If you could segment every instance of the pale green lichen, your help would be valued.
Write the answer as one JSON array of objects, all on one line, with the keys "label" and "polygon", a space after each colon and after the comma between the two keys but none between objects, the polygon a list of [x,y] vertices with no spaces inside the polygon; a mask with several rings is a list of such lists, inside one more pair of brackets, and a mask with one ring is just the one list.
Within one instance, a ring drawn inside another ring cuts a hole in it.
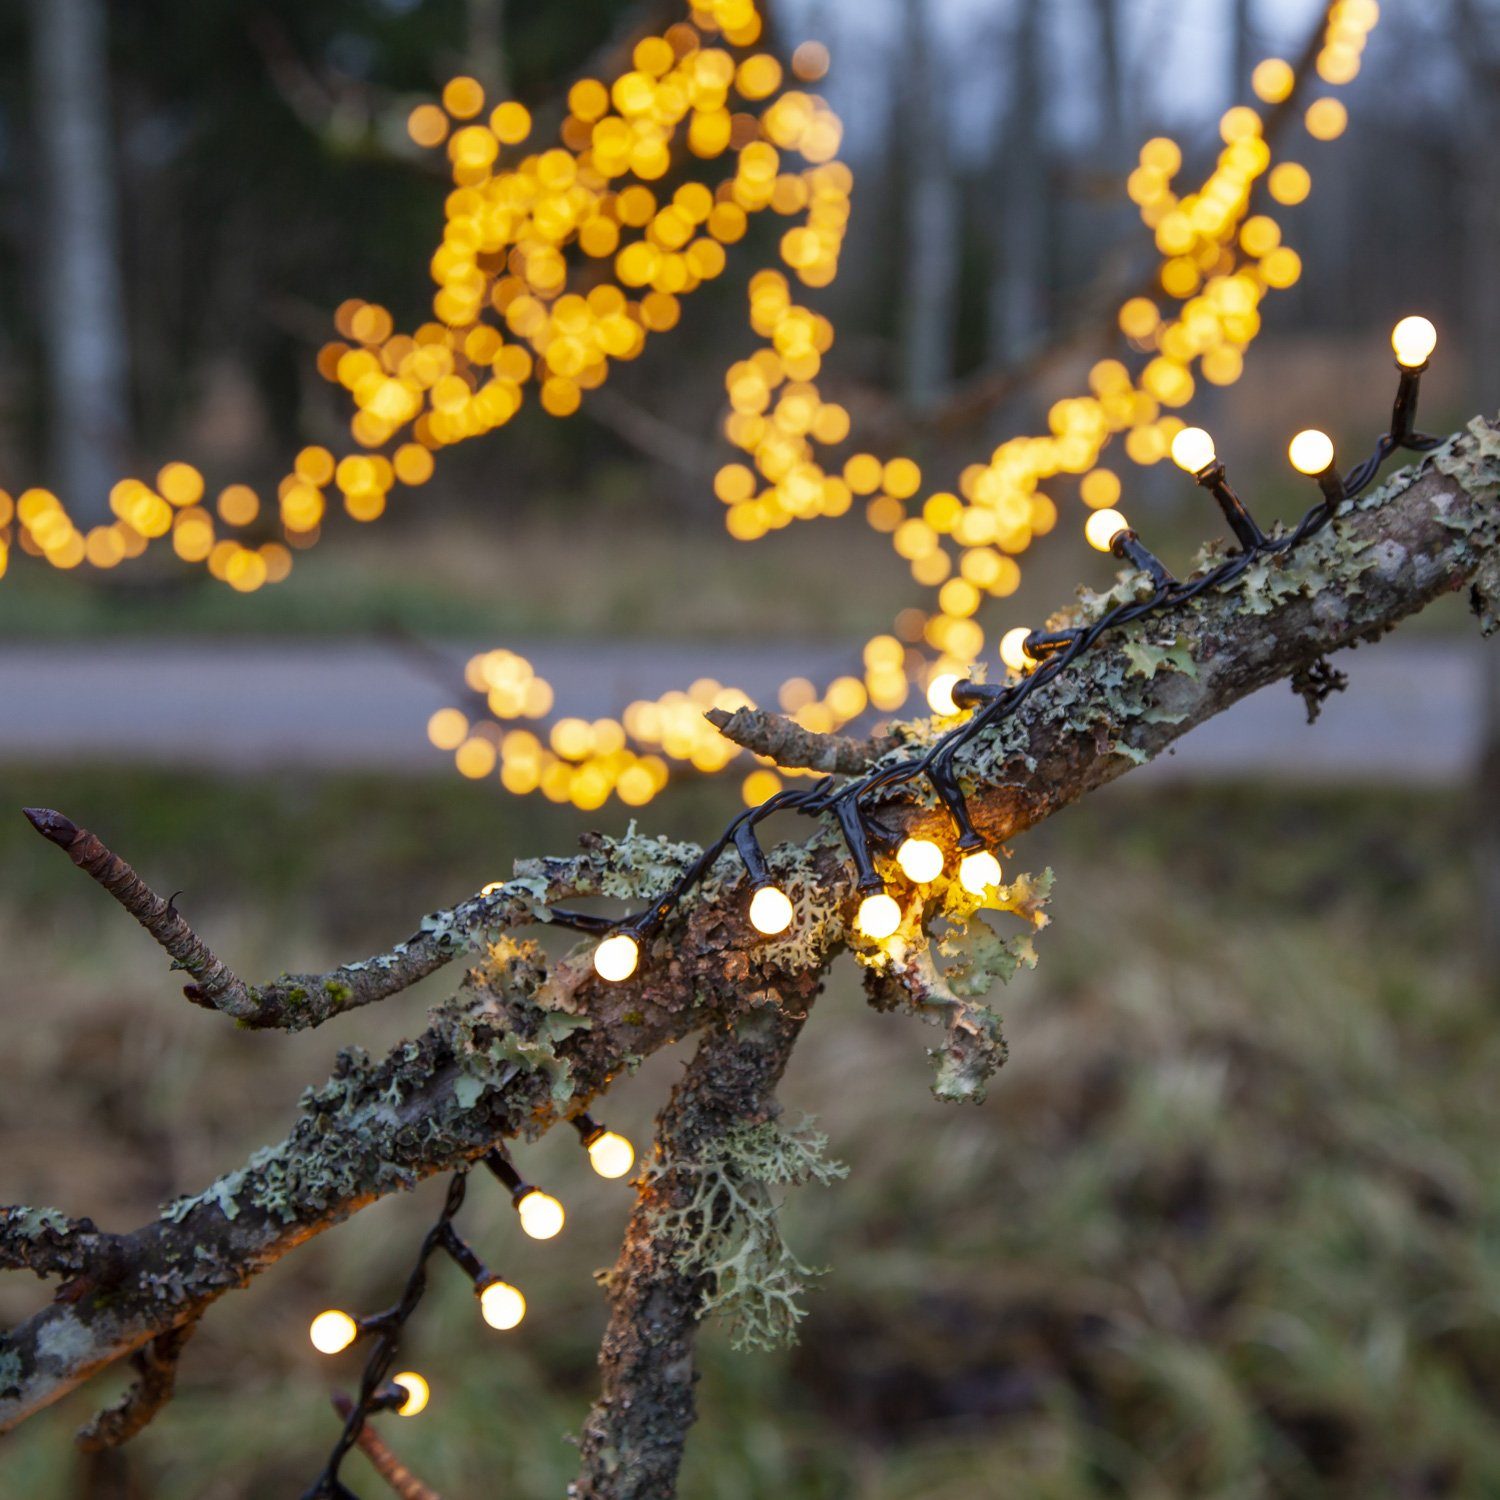
[{"label": "pale green lichen", "polygon": [[660,1162],[647,1169],[652,1179],[671,1173],[689,1182],[681,1206],[657,1211],[650,1226],[653,1234],[671,1242],[674,1264],[684,1276],[705,1279],[700,1311],[727,1321],[735,1348],[772,1348],[795,1341],[797,1325],[806,1314],[800,1300],[809,1280],[824,1272],[803,1264],[787,1245],[781,1232],[777,1189],[814,1182],[824,1186],[847,1175],[847,1167],[824,1156],[827,1138],[806,1119],[792,1129],[776,1121],[736,1124],[704,1141],[696,1160]]}]

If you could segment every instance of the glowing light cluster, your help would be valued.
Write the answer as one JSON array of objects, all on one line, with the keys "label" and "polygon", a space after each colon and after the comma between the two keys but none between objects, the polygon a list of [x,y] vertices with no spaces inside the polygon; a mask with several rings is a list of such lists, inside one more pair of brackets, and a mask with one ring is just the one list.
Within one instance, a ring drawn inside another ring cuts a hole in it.
[{"label": "glowing light cluster", "polygon": [[[743,456],[719,467],[713,486],[731,536],[749,542],[794,522],[861,511],[933,597],[866,645],[862,671],[819,689],[802,678],[784,685],[780,705],[808,730],[832,731],[869,709],[890,714],[905,705],[912,687],[962,675],[986,648],[982,609],[1018,588],[1021,553],[1058,523],[1053,488],[1074,482],[1088,508],[1110,509],[1121,494],[1119,475],[1099,461],[1116,437],[1130,462],[1151,465],[1167,455],[1200,379],[1221,386],[1237,381],[1267,294],[1295,284],[1302,268],[1274,213],[1307,198],[1312,178],[1298,161],[1273,161],[1265,120],[1290,99],[1296,76],[1284,59],[1264,59],[1249,82],[1262,107],[1235,105],[1219,120],[1222,148],[1202,183],[1181,189],[1182,149],[1166,136],[1146,141],[1126,186],[1162,257],[1156,290],[1123,303],[1118,324],[1141,367],[1106,358],[1092,366],[1086,391],[1053,403],[1044,433],[1013,437],[962,471],[953,490],[930,490],[912,459],[841,450],[853,438],[849,413],[817,385],[835,328],[793,294],[834,280],[849,218],[852,174],[838,158],[843,126],[825,100],[801,87],[827,73],[827,48],[803,43],[789,68],[758,46],[763,24],[754,0],[688,6],[687,18],[639,41],[619,78],[577,80],[554,145],[534,141],[529,111],[460,76],[409,115],[407,131],[418,148],[446,153],[451,180],[441,240],[431,258],[432,318],[405,332],[383,306],[354,297],[339,305],[317,369],[349,395],[351,452],[304,447],[267,502],[245,484],[228,484],[209,503],[204,477],[188,463],[167,463],[152,481],[123,479],[110,494],[115,522],[80,531],[51,492],[0,493],[0,576],[13,544],[60,567],[113,567],[167,536],[177,554],[245,593],[287,577],[296,551],[316,544],[335,504],[357,522],[375,521],[396,489],[425,485],[444,449],[508,425],[530,394],[553,416],[569,416],[611,371],[679,322],[683,298],[720,274],[758,212],[789,220],[777,243],[778,264],[750,275],[748,313],[759,346],[727,369],[725,437]],[[434,715],[428,734],[466,776],[592,811],[611,798],[642,807],[665,787],[674,765],[712,774],[738,754],[702,717],[705,707],[739,708],[750,700],[717,682],[630,705],[617,719],[554,718],[553,688],[514,652],[478,655],[465,673],[476,702]],[[1374,0],[1342,0],[1331,9],[1316,68],[1324,84],[1348,83],[1379,12]],[[1347,125],[1345,106],[1326,94],[1307,105],[1303,123],[1312,140],[1333,140]],[[776,795],[785,775],[762,766],[743,779],[747,806]],[[1029,671],[1022,628],[1002,638],[1000,656],[1010,671]],[[281,538],[255,543],[234,534],[272,526]],[[1251,212],[1259,188],[1272,203]],[[688,179],[666,190],[669,169]]]}]

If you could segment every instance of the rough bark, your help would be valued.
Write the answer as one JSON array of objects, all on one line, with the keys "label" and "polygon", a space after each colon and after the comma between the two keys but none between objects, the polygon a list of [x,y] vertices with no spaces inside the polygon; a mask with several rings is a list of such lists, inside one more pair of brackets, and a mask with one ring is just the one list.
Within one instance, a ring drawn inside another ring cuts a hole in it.
[{"label": "rough bark", "polygon": [[702,1313],[703,1277],[683,1270],[679,1242],[661,1228],[662,1213],[686,1204],[693,1184],[683,1165],[700,1157],[704,1146],[738,1122],[759,1123],[775,1113],[774,1094],[806,1017],[804,998],[783,993],[780,1005],[707,1033],[658,1120],[654,1156],[660,1173],[648,1175],[641,1186],[618,1259],[607,1280],[610,1316],[599,1357],[603,1389],[583,1426],[581,1474],[569,1491],[574,1500],[646,1500],[672,1494],[688,1430],[694,1419],[694,1339]]},{"label": "rough bark", "polygon": [[[381,1196],[472,1160],[509,1136],[538,1134],[581,1111],[628,1064],[694,1031],[716,1032],[766,1007],[800,1011],[849,937],[856,892],[837,838],[823,826],[804,842],[772,850],[770,866],[798,912],[790,932],[768,940],[748,926],[746,879],[729,855],[674,912],[627,984],[601,984],[582,950],[550,963],[534,945],[503,938],[486,948],[451,1002],[434,1010],[428,1029],[378,1063],[350,1050],[325,1086],[307,1092],[290,1136],[137,1231],[110,1239],[112,1253],[82,1267],[54,1303],[0,1339],[0,1429],[11,1427],[103,1368],[197,1317],[223,1292],[242,1285],[285,1253]],[[1467,587],[1487,632],[1500,620],[1500,427],[1479,418],[1442,448],[1345,509],[1334,524],[1287,557],[1260,561],[1223,592],[1203,595],[1169,617],[1128,627],[1029,698],[1017,716],[978,739],[960,764],[975,822],[993,843],[1003,841],[1164,749],[1193,726],[1275,679],[1291,678],[1327,652],[1377,637],[1439,595]],[[694,848],[633,836],[615,843],[593,836],[572,859],[522,862],[507,890],[527,907],[507,922],[545,922],[560,894],[584,892],[643,902],[694,858]],[[36,1211],[15,1210],[0,1220],[0,1263],[71,1275],[66,1242],[97,1231],[65,1220],[39,1228]],[[948,834],[929,799],[908,788],[881,809],[884,823]],[[924,895],[909,892],[903,931],[920,941]],[[921,973],[904,988],[927,1006],[944,999]],[[468,930],[468,941],[483,945],[489,920]],[[1084,599],[1075,614],[1100,611],[1105,601]],[[1142,580],[1125,574],[1117,589],[1129,593]],[[907,731],[918,741],[934,730],[918,723]]]}]

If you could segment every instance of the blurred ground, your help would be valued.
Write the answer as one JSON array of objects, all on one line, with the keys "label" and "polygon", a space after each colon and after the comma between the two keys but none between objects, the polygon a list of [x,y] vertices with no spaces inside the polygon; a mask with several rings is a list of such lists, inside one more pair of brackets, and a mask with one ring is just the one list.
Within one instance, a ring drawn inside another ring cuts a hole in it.
[{"label": "blurred ground", "polygon": [[[984,1108],[953,1111],[930,1100],[922,1027],[865,1011],[847,965],[821,1001],[785,1088],[789,1109],[816,1112],[852,1173],[847,1182],[793,1197],[789,1233],[807,1260],[830,1265],[795,1351],[737,1356],[711,1331],[683,1495],[726,1500],[986,1500],[990,1497],[1483,1495],[1499,1490],[1500,1187],[1493,988],[1478,971],[1469,805],[1458,793],[1133,789],[1129,779],[1022,842],[1015,863],[1057,868],[1056,925],[1040,937],[1041,966],[1001,997],[1013,1054]],[[0,1091],[8,1128],[0,1199],[46,1202],[124,1229],[281,1133],[298,1089],[321,1078],[338,1045],[381,1047],[422,1024],[418,994],[295,1039],[243,1034],[182,1002],[149,940],[20,820],[0,817]],[[205,776],[33,766],[0,773],[1,802],[55,804],[112,839],[246,972],[319,964],[387,942],[425,910],[504,872],[513,854],[567,847],[577,816],[449,780],[290,777],[229,783]],[[353,1358],[318,1363],[305,1342],[306,1319],[326,1303],[371,1309],[390,1297],[440,1188],[381,1203],[218,1305],[185,1354],[179,1397],[107,1477],[89,1476],[66,1438],[115,1382],[107,1378],[21,1430],[0,1451],[0,1493],[44,1500],[112,1496],[247,1500],[298,1493],[335,1432],[323,1393],[356,1377]],[[458,1277],[439,1274],[407,1353],[434,1385],[428,1413],[385,1430],[447,1500],[560,1495],[574,1462],[567,1439],[588,1405],[603,1305],[589,1272],[611,1260],[629,1193],[588,1175],[575,1144],[559,1135],[521,1153],[528,1172],[556,1186],[572,1215],[559,1242],[524,1241],[500,1196],[475,1187],[464,1228],[531,1298],[529,1320],[511,1336],[486,1330]],[[641,1141],[680,1060],[663,1055],[621,1085],[597,1112]],[[726,810],[727,789],[684,786],[651,809],[667,832],[700,831]],[[45,1294],[14,1277],[0,1291],[0,1316],[15,1317]],[[374,1486],[358,1458],[349,1470],[361,1494]]]}]

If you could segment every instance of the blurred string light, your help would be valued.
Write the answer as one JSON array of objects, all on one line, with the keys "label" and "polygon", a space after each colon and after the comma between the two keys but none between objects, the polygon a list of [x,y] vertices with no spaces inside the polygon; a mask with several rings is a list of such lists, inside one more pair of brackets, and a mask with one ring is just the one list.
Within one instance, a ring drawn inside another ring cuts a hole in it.
[{"label": "blurred string light", "polygon": [[[318,351],[318,371],[350,396],[352,452],[304,447],[269,501],[245,484],[229,484],[209,503],[204,475],[187,463],[167,463],[151,481],[125,478],[110,493],[113,523],[80,531],[52,492],[0,493],[0,575],[15,544],[61,568],[115,566],[167,537],[177,555],[245,593],[286,578],[296,552],[317,543],[332,505],[362,523],[380,518],[393,491],[425,485],[443,451],[509,424],[530,393],[554,417],[570,416],[611,371],[679,322],[683,298],[719,275],[757,212],[787,218],[776,266],[749,277],[749,325],[761,344],[727,370],[725,437],[744,457],[720,466],[712,484],[731,536],[748,542],[795,522],[862,511],[933,598],[932,608],[907,608],[864,648],[861,669],[818,689],[804,678],[783,685],[779,706],[807,730],[830,732],[869,710],[896,712],[917,688],[964,673],[986,647],[979,611],[1020,585],[1019,554],[1057,525],[1057,501],[1044,489],[1074,481],[1086,506],[1107,509],[1120,497],[1120,477],[1098,461],[1117,436],[1129,461],[1152,465],[1167,455],[1198,381],[1232,385],[1261,326],[1260,303],[1302,274],[1274,213],[1307,198],[1312,179],[1301,162],[1272,160],[1265,119],[1291,97],[1297,72],[1281,58],[1261,61],[1250,82],[1262,107],[1235,105],[1219,120],[1223,147],[1203,183],[1179,193],[1182,149],[1166,136],[1147,141],[1126,186],[1162,257],[1157,295],[1128,298],[1117,319],[1141,369],[1107,358],[1092,366],[1086,392],[1053,404],[1046,433],[1012,438],[961,472],[955,492],[927,489],[913,460],[857,451],[837,462],[822,453],[850,443],[849,411],[822,396],[817,381],[835,336],[831,322],[793,297],[792,280],[816,290],[834,281],[849,215],[852,173],[838,158],[843,126],[825,100],[801,86],[827,74],[828,49],[810,41],[793,51],[790,72],[758,45],[763,21],[753,0],[699,0],[683,20],[639,41],[619,78],[576,81],[555,147],[531,143],[531,114],[512,99],[489,104],[478,81],[460,76],[410,113],[407,132],[418,147],[447,152],[452,175],[442,239],[431,259],[433,319],[406,333],[382,305],[351,298],[335,311],[336,337]],[[477,655],[466,667],[467,702],[432,716],[428,735],[464,776],[593,811],[611,798],[642,807],[665,787],[674,766],[717,773],[741,754],[702,717],[705,709],[749,706],[747,695],[709,678],[595,721],[553,716],[554,691],[526,659],[502,649]],[[1352,81],[1379,9],[1373,0],[1339,0],[1329,7],[1315,71],[1331,87]],[[1325,94],[1302,117],[1312,140],[1333,140],[1348,123],[1343,104]],[[761,766],[743,779],[747,806],[777,795],[787,774]],[[277,525],[279,539],[254,545],[238,533]],[[1025,660],[1011,631],[1007,663]],[[1250,212],[1258,187],[1273,203]]]},{"label": "blurred string light", "polygon": [[[368,1337],[374,1346],[362,1373],[358,1394],[322,1472],[304,1494],[303,1500],[351,1496],[339,1477],[341,1465],[369,1418],[382,1410],[412,1418],[426,1409],[432,1394],[427,1378],[413,1370],[389,1373],[396,1359],[400,1337],[427,1289],[427,1263],[435,1252],[444,1252],[471,1281],[483,1322],[497,1331],[511,1331],[523,1321],[528,1306],[522,1291],[489,1269],[452,1226],[466,1196],[467,1176],[461,1172],[451,1178],[441,1213],[422,1241],[418,1256],[397,1304],[361,1319],[339,1309],[324,1310],[311,1320],[309,1338],[318,1353],[332,1357]],[[551,1238],[562,1226],[563,1212],[557,1200],[524,1183],[503,1153],[496,1149],[485,1156],[484,1163],[507,1188],[525,1230],[535,1238]],[[574,1121],[597,1174],[605,1178],[621,1178],[634,1163],[634,1150],[627,1138],[604,1128],[585,1115]]]}]

